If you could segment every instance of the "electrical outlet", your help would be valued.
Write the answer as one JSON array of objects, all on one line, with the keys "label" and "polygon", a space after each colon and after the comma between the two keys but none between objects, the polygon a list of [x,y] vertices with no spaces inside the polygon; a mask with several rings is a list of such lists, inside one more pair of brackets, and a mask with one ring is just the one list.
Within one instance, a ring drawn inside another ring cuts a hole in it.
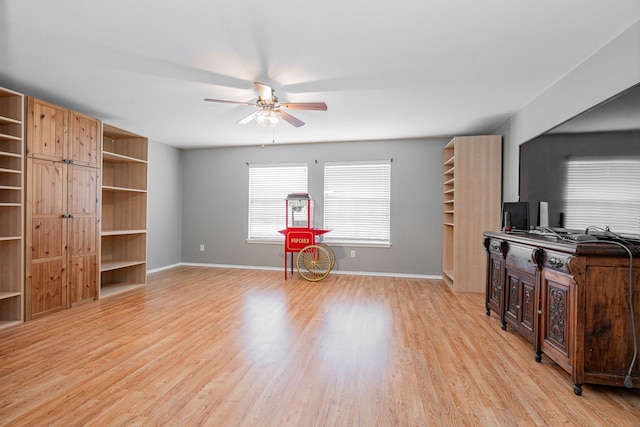
[{"label": "electrical outlet", "polygon": [[202,244],[200,246],[200,251],[203,252],[205,251],[205,246],[206,245]]},{"label": "electrical outlet", "polygon": [[355,258],[356,256],[356,252],[355,250],[351,250],[350,252],[350,256],[351,258]]}]

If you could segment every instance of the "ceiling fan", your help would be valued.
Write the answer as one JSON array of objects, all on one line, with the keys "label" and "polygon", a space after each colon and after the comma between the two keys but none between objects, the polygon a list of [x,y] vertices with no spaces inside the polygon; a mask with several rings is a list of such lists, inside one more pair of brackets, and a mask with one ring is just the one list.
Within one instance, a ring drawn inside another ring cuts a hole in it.
[{"label": "ceiling fan", "polygon": [[253,120],[262,126],[267,127],[272,127],[278,124],[281,119],[295,127],[302,127],[305,123],[285,111],[285,109],[294,110],[306,110],[327,111],[327,105],[323,102],[287,103],[280,103],[278,99],[275,95],[274,89],[267,85],[257,82],[253,82],[258,92],[258,100],[254,103],[241,102],[206,98],[205,101],[246,105],[258,107],[258,110],[247,116],[239,120],[237,124],[245,124]]}]

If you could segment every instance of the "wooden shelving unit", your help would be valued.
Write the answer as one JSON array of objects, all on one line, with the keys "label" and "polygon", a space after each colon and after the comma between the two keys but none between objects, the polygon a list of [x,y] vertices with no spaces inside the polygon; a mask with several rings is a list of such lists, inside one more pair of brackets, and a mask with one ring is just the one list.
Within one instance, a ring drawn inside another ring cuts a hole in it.
[{"label": "wooden shelving unit", "polygon": [[450,283],[454,281],[453,262],[453,243],[454,223],[455,201],[455,190],[454,186],[455,180],[455,165],[454,146],[450,142],[443,151],[443,278]]},{"label": "wooden shelving unit", "polygon": [[101,277],[101,297],[131,289],[146,284],[147,196],[147,169],[148,139],[144,137],[104,124],[103,128],[102,177],[102,218],[100,271]]},{"label": "wooden shelving unit", "polygon": [[443,151],[443,200],[442,263],[443,280],[455,290],[467,292],[485,292],[486,261],[486,255],[482,242],[482,232],[500,229],[502,174],[502,138],[498,135],[480,136],[456,137],[447,144]]},{"label": "wooden shelving unit", "polygon": [[24,322],[24,277],[23,273],[24,263],[23,237],[24,145],[24,95],[6,89],[0,88],[0,329]]}]

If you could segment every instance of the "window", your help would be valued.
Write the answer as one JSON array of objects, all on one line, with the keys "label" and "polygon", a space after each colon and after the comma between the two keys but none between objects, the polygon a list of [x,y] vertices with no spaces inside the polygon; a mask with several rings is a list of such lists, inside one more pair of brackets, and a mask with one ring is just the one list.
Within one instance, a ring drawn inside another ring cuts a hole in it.
[{"label": "window", "polygon": [[576,159],[568,161],[568,177],[566,219],[566,228],[584,229],[589,226],[594,226],[602,228],[609,227],[613,232],[640,234],[640,160],[628,159],[613,160],[591,159]]},{"label": "window", "polygon": [[276,164],[274,165],[249,165],[249,215],[248,240],[282,241],[285,237],[277,231],[286,228],[285,220],[285,201],[287,194],[295,192],[307,192],[307,164]]},{"label": "window", "polygon": [[324,235],[325,242],[359,244],[374,244],[390,245],[390,179],[391,165],[390,161],[379,161],[377,162],[334,162],[325,164],[324,189],[324,228],[332,231]]}]

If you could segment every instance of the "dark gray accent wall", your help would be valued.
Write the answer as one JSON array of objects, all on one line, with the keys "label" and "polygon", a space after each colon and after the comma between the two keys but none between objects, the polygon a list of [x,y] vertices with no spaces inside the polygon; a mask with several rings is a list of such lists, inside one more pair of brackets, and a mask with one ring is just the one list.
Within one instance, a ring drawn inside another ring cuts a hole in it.
[{"label": "dark gray accent wall", "polygon": [[619,131],[617,132],[599,132],[558,134],[554,133],[543,135],[525,143],[520,146],[521,159],[520,168],[520,200],[529,202],[531,225],[539,225],[539,217],[538,206],[540,201],[548,201],[549,225],[561,227],[565,225],[560,223],[560,215],[566,213],[567,192],[567,160],[578,158],[597,158],[601,160],[627,158],[640,159],[640,131]]},{"label": "dark gray accent wall", "polygon": [[[337,270],[430,275],[441,275],[442,169],[442,149],[449,139],[435,139],[326,143],[287,145],[270,144],[263,147],[219,148],[186,150],[182,152],[183,189],[182,236],[182,262],[271,267],[282,267],[284,262],[283,244],[247,243],[248,205],[248,163],[307,163],[309,172],[309,191],[316,201],[316,226],[322,227],[323,197],[323,170],[325,162],[393,159],[391,175],[391,248],[349,247],[335,246]],[[357,251],[355,259],[349,256],[352,249]],[[205,246],[204,252],[200,251],[200,244]]]},{"label": "dark gray accent wall", "polygon": [[182,220],[182,189],[181,150],[155,141],[149,141],[148,172],[148,261],[147,268],[151,270],[162,267],[176,264],[181,262]]}]

